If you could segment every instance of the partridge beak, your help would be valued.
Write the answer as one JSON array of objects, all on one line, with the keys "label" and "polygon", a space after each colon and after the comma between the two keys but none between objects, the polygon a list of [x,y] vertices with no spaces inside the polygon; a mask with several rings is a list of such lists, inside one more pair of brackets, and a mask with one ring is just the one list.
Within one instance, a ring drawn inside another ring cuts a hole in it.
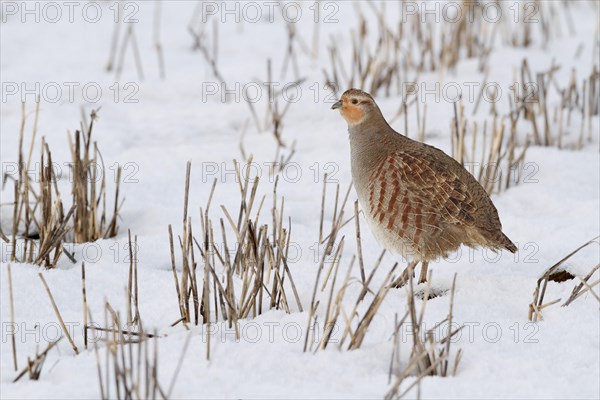
[{"label": "partridge beak", "polygon": [[331,109],[334,110],[339,108],[343,106],[343,104],[342,100],[340,100],[338,101],[331,106]]}]

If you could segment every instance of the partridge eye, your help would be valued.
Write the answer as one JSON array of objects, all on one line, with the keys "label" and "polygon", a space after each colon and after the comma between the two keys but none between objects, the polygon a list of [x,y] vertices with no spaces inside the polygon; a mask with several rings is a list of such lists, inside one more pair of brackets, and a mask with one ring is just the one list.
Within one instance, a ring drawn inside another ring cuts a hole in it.
[{"label": "partridge eye", "polygon": [[356,99],[352,99],[351,103],[352,101],[352,104],[357,104],[358,102],[358,100]]}]

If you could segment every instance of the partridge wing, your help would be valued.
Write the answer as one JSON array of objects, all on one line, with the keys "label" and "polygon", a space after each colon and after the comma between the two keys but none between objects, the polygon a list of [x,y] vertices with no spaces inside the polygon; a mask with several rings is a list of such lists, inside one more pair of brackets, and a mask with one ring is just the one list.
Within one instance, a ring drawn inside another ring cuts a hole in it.
[{"label": "partridge wing", "polygon": [[458,175],[442,167],[426,157],[407,151],[396,151],[389,155],[374,171],[369,184],[369,211],[373,219],[403,237],[407,236],[418,244],[423,230],[441,230],[441,224],[473,225],[475,221],[474,213],[477,208],[467,186]]}]

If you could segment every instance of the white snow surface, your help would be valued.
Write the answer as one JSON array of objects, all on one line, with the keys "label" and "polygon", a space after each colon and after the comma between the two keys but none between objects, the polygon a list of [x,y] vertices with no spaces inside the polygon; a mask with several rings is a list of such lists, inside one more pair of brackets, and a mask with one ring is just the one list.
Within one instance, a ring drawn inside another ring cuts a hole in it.
[{"label": "white snow surface", "polygon": [[[118,237],[75,247],[76,265],[63,256],[57,269],[47,271],[32,265],[12,263],[19,368],[24,368],[27,358],[61,335],[56,317],[37,273],[44,274],[65,322],[72,324],[76,346],[83,350],[80,260],[86,260],[88,304],[96,321],[101,321],[105,300],[124,315],[128,271],[127,228],[138,237],[140,313],[146,330],[159,332],[159,381],[168,388],[189,331],[181,325],[169,326],[180,317],[172,274],[167,228],[172,223],[176,235],[181,229],[186,160],[191,160],[190,215],[199,231],[199,208],[205,206],[213,179],[218,179],[210,215],[216,223],[223,215],[220,204],[237,213],[240,190],[233,174],[233,159],[240,160],[240,131],[250,119],[244,139],[245,151],[253,154],[261,180],[258,194],[267,196],[261,219],[269,224],[273,182],[266,165],[273,160],[276,147],[270,132],[258,132],[245,100],[221,101],[220,94],[206,96],[206,84],[219,82],[199,51],[192,51],[193,40],[186,29],[197,2],[161,2],[160,36],[164,53],[166,79],[161,81],[153,43],[155,2],[137,2],[135,33],[141,56],[144,79],[139,79],[131,49],[127,51],[120,81],[121,99],[114,100],[115,72],[106,72],[114,23],[111,2],[99,2],[104,15],[97,23],[86,22],[76,8],[73,24],[64,14],[59,23],[22,21],[19,13],[0,23],[1,75],[4,97],[6,84],[80,83],[71,102],[67,90],[56,104],[43,99],[40,108],[38,138],[44,135],[64,175],[68,174],[67,132],[78,128],[82,113],[102,107],[93,133],[104,158],[111,194],[114,184],[112,164],[128,165]],[[419,388],[422,398],[600,398],[600,318],[598,301],[588,293],[566,308],[557,304],[544,309],[544,321],[529,323],[527,314],[537,280],[546,269],[600,232],[600,158],[598,150],[598,116],[592,119],[593,140],[580,151],[531,146],[525,160],[533,166],[531,178],[493,197],[506,233],[520,248],[516,255],[463,248],[453,259],[430,264],[434,289],[447,290],[457,273],[454,319],[465,326],[453,348],[464,352],[455,377],[426,377]],[[285,215],[291,217],[293,246],[299,252],[289,263],[305,312],[291,300],[291,314],[273,309],[256,318],[240,321],[241,340],[237,341],[223,323],[211,340],[211,360],[207,361],[203,327],[190,325],[192,338],[171,396],[177,398],[382,398],[387,391],[394,316],[406,312],[406,290],[391,289],[359,350],[345,351],[332,344],[324,351],[303,353],[304,332],[318,264],[316,259],[323,172],[327,172],[343,193],[351,182],[347,126],[339,114],[329,109],[334,96],[323,87],[323,68],[330,69],[327,47],[334,39],[345,57],[351,50],[350,29],[357,26],[354,6],[348,2],[331,2],[338,22],[321,24],[318,59],[298,51],[299,74],[306,78],[298,101],[291,103],[283,121],[283,140],[289,145],[296,140],[296,152],[279,180],[278,193],[285,196]],[[7,244],[2,243],[0,376],[1,398],[98,398],[100,394],[93,347],[76,356],[65,339],[48,356],[39,382],[24,378],[15,384],[10,336],[7,267],[10,260]],[[597,39],[598,6],[577,2],[570,7],[576,30],[570,34],[566,24],[544,49],[538,39],[527,50],[498,44],[491,54],[489,80],[500,83],[505,95],[522,58],[527,57],[533,72],[547,70],[553,59],[560,67],[555,76],[562,86],[575,68],[579,81],[590,72],[595,59],[592,42]],[[266,80],[267,59],[272,59],[273,79],[282,86],[295,80],[291,67],[280,76],[287,45],[285,22],[277,11],[274,21],[218,21],[218,69],[230,87]],[[8,95],[1,103],[1,156],[3,172],[16,162],[22,98]],[[426,142],[450,152],[451,101],[427,100]],[[455,70],[421,74],[418,83],[482,82],[476,59],[462,59]],[[570,272],[583,277],[599,260],[599,246],[593,243],[566,264]],[[447,316],[449,295],[429,300],[424,322],[430,328]],[[381,251],[362,218],[364,264],[368,274]],[[313,26],[312,2],[303,2],[303,14],[296,26],[307,47],[312,48]],[[577,280],[548,284],[546,300],[567,299]],[[398,110],[402,97],[380,93],[376,99],[388,121]],[[2,230],[10,232],[12,185],[8,183],[2,191]],[[348,240],[341,260],[341,277],[355,251],[353,222],[341,230]],[[465,115],[472,121],[489,120],[489,104],[483,103],[473,117],[474,102],[465,101]],[[79,88],[92,81],[103,87],[98,103],[86,101]],[[371,287],[377,288],[392,265],[400,258],[387,252]],[[27,95],[26,139],[32,135],[34,95]],[[575,115],[564,140],[574,143],[579,135],[579,115]],[[137,84],[136,103],[123,103],[127,81]],[[343,306],[349,311],[361,286],[357,282],[350,286]],[[334,184],[328,186],[329,204],[324,226],[331,224]],[[390,22],[398,18],[397,5],[389,1],[386,16]],[[368,4],[359,4],[375,31],[377,27]],[[400,347],[405,362],[412,338],[405,336]],[[517,126],[520,144],[531,131],[528,125]],[[356,193],[351,190],[346,212],[351,215]],[[262,123],[266,98],[255,105]],[[319,312],[321,322],[328,293],[323,292]],[[212,41],[213,21],[206,24],[207,41]],[[403,133],[401,117],[391,125]],[[504,98],[497,106],[505,113],[508,102]],[[413,138],[417,121],[409,120]],[[68,185],[62,195],[69,203]]]}]

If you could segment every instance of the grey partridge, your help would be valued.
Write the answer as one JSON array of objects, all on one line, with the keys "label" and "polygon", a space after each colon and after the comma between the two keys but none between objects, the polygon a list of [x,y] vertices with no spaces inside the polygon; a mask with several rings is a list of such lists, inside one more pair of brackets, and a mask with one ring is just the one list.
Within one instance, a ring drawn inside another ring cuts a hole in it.
[{"label": "grey partridge", "polygon": [[386,250],[398,253],[411,262],[409,266],[410,270],[420,261],[422,265],[419,282],[426,281],[428,262],[438,258],[444,258],[459,249],[462,244],[475,248],[481,246],[495,250],[506,249],[514,253],[518,248],[503,232],[498,213],[488,194],[475,178],[458,162],[437,148],[411,139],[393,130],[387,122],[371,95],[358,89],[348,89],[331,108],[338,109],[348,125],[351,153],[351,169],[353,181],[359,202],[375,238]]}]

